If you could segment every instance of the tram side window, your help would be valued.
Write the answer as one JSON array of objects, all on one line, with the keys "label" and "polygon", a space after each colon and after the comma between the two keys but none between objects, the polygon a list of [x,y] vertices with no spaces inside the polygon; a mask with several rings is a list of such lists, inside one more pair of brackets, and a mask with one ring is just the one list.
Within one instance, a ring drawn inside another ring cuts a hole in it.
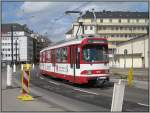
[{"label": "tram side window", "polygon": [[61,62],[61,49],[59,48],[57,49],[56,50],[56,62]]},{"label": "tram side window", "polygon": [[67,61],[67,55],[68,51],[67,53],[67,47],[65,47],[61,49],[61,62],[66,63]]},{"label": "tram side window", "polygon": [[45,51],[45,61],[47,64],[48,58],[48,56],[47,58],[48,54],[48,51]]},{"label": "tram side window", "polygon": [[78,48],[80,47],[76,48],[76,54],[77,52],[76,57],[76,68],[79,69],[80,67],[80,48]]},{"label": "tram side window", "polygon": [[55,51],[54,50],[51,51],[52,53],[51,61],[54,67],[55,64]]},{"label": "tram side window", "polygon": [[40,53],[40,63],[42,63],[42,53]]},{"label": "tram side window", "polygon": [[49,49],[47,52],[47,62],[50,63],[51,59],[51,51]]},{"label": "tram side window", "polygon": [[42,59],[43,64],[45,61],[45,52],[43,52]]}]

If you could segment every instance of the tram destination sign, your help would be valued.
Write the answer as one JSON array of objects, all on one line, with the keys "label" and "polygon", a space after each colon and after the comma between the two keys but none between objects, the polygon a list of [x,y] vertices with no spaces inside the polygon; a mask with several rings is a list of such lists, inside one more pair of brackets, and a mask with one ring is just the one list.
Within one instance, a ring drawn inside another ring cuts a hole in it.
[{"label": "tram destination sign", "polygon": [[87,41],[90,43],[107,43],[107,40],[95,40],[91,39]]}]

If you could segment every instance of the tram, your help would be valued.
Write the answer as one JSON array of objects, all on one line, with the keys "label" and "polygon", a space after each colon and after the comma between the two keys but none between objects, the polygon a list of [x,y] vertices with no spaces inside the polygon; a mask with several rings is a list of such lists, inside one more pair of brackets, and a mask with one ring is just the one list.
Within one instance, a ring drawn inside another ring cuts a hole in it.
[{"label": "tram", "polygon": [[69,40],[56,43],[48,47],[47,47],[40,51],[40,66],[39,64],[41,74],[48,76],[52,76],[52,77],[64,79],[71,82],[78,84],[87,84],[89,83],[101,85],[105,83],[107,81],[109,81],[109,77],[108,52],[108,44],[107,39],[93,36],[79,36],[75,39]]}]

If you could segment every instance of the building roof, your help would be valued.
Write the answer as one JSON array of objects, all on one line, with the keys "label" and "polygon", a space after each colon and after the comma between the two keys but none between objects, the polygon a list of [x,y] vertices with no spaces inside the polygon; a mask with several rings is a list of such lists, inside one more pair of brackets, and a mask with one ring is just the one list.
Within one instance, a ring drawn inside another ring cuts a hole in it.
[{"label": "building roof", "polygon": [[34,32],[32,30],[28,29],[26,25],[21,25],[17,23],[8,23],[6,24],[1,24],[1,32],[3,33],[7,32],[11,32],[11,27],[13,27],[13,31],[25,31],[30,33]]},{"label": "building roof", "polygon": [[73,33],[73,29],[71,29],[64,34],[72,34]]},{"label": "building roof", "polygon": [[[96,17],[99,18],[137,18],[135,19],[140,18],[149,18],[149,13],[147,12],[130,12],[116,11],[111,12],[113,11],[107,11],[103,10],[102,12],[95,12]],[[83,19],[87,19],[94,18],[93,12],[87,11],[82,17]]]}]

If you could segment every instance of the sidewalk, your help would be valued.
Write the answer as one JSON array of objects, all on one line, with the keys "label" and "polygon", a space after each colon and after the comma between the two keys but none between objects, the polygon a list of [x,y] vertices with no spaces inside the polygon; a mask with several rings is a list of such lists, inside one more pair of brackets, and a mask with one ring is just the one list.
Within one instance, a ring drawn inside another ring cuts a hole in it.
[{"label": "sidewalk", "polygon": [[6,88],[6,72],[3,72],[2,77],[3,84],[2,87],[2,101],[1,99],[2,103],[2,110],[3,112],[10,111],[64,111],[64,109],[60,108],[60,107],[53,103],[49,102],[48,103],[44,101],[42,95],[43,97],[43,94],[38,92],[35,92],[31,94],[33,96],[34,100],[32,101],[24,101],[17,99],[18,98],[16,97],[21,95],[21,89],[19,81],[15,83],[12,84],[13,88],[10,89]]},{"label": "sidewalk", "polygon": [[[133,80],[133,87],[134,87],[147,90],[149,89],[149,83],[147,79],[147,81]],[[117,76],[114,75],[112,76],[110,76],[110,81],[116,83],[120,80],[118,79],[121,79],[121,77],[120,77],[116,75]],[[122,80],[127,86],[128,82],[127,79],[122,79]]]},{"label": "sidewalk", "polygon": [[18,99],[17,100],[17,96],[21,95],[20,94],[20,88],[15,88],[11,89],[6,89],[2,90],[2,111],[65,111],[61,109],[56,107],[57,106],[52,103],[48,103],[50,104],[44,103],[41,99],[40,101],[40,96],[35,96],[31,95],[35,98],[34,99],[33,101],[22,101]]}]

